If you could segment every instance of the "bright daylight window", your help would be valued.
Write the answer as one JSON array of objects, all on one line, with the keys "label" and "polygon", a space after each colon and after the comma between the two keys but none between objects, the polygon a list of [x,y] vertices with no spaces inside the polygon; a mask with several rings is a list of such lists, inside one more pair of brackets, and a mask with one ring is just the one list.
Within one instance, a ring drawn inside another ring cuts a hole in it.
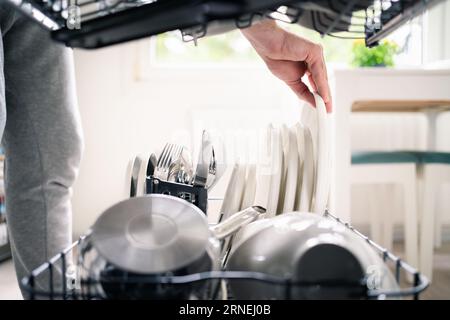
[{"label": "bright daylight window", "polygon": [[[218,64],[249,65],[255,65],[260,61],[249,43],[241,34],[239,30],[199,39],[196,47],[193,42],[186,43],[181,40],[180,31],[163,34],[153,38],[151,48],[151,66],[178,65],[188,66],[193,65],[208,65],[213,66]],[[397,43],[400,51],[395,60],[397,66],[412,65],[420,65],[422,58],[422,52],[421,19],[415,19],[392,34],[389,38]],[[349,65],[352,57],[352,45],[355,40],[334,38],[329,36],[322,37],[315,31],[297,25],[283,24],[284,27],[303,37],[323,45],[327,64]]]}]

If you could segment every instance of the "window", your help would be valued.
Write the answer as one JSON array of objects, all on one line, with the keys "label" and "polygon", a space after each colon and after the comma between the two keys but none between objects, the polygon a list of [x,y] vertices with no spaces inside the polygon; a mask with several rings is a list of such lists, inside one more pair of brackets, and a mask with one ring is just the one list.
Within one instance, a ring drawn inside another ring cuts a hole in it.
[{"label": "window", "polygon": [[[199,39],[196,47],[193,42],[186,43],[182,41],[179,32],[166,33],[155,37],[151,46],[152,54],[152,64],[157,66],[173,64],[181,65],[211,65],[219,63],[224,64],[245,65],[249,65],[257,64],[258,58],[248,41],[241,35],[239,29],[225,34],[223,34]],[[396,65],[417,65],[421,63],[422,54],[421,33],[421,21],[417,19],[400,28],[388,38],[397,42],[401,51],[397,57],[396,61]],[[352,55],[351,51],[353,40],[349,39],[340,39],[327,36],[321,37],[319,33],[302,27],[297,25],[287,25],[287,28],[300,35],[313,41],[323,45],[326,61],[331,64],[348,65]]]},{"label": "window", "polygon": [[158,64],[181,63],[185,64],[212,63],[231,63],[235,64],[250,63],[257,61],[257,56],[251,46],[241,34],[239,30],[234,31],[219,35],[198,39],[197,47],[193,42],[184,43],[181,39],[180,32],[175,32],[167,33],[157,36],[154,40],[153,48],[154,63]]},{"label": "window", "polygon": [[[141,70],[146,78],[150,68],[165,68],[175,69],[197,67],[208,67],[201,69],[208,73],[210,69],[229,67],[237,68],[261,66],[262,62],[249,43],[242,35],[239,29],[223,34],[201,38],[197,40],[197,46],[192,42],[183,42],[179,31],[170,32],[151,38],[151,41],[146,40],[139,53]],[[400,67],[421,65],[423,60],[422,31],[422,17],[418,17],[400,28],[388,37],[398,44],[400,51],[395,58],[395,65]],[[344,67],[349,66],[352,58],[352,47],[354,40],[337,38],[327,36],[323,37],[317,32],[295,24],[282,23],[282,26],[301,36],[321,44],[324,49],[325,58],[331,69],[336,65]]]},{"label": "window", "polygon": [[424,61],[436,67],[450,68],[450,1],[443,1],[428,11],[424,18],[424,23],[425,27],[424,32]]},{"label": "window", "polygon": [[[154,38],[151,47],[152,64],[158,66],[172,64],[194,65],[203,64],[214,64],[221,63],[239,65],[254,65],[258,63],[259,59],[257,55],[247,40],[241,34],[239,30],[235,30],[227,33],[198,39],[197,47],[193,42],[186,43],[182,42],[180,32],[175,32],[163,34]],[[352,40],[345,40],[328,37],[323,38],[316,32],[297,25],[292,25],[284,24],[284,27],[313,41],[320,43],[324,46],[326,58],[328,62],[347,63],[351,50]]]}]

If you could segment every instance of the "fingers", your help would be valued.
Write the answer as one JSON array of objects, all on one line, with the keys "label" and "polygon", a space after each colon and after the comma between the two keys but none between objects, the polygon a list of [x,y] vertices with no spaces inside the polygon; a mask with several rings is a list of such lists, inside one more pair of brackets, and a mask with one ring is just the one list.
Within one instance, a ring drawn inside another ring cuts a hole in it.
[{"label": "fingers", "polygon": [[317,93],[317,87],[314,81],[310,72],[308,70],[306,73],[308,77],[309,82],[315,93],[316,91]]},{"label": "fingers", "polygon": [[320,95],[324,101],[328,112],[332,112],[332,106],[331,95],[328,82],[328,77],[322,47],[308,40],[286,31],[278,27],[275,23],[261,24],[257,27],[248,29],[242,33],[249,39],[253,46],[266,63],[273,74],[285,82],[297,95],[301,99],[305,100],[315,106],[313,95],[309,90],[305,83],[300,80],[306,72],[312,89]]},{"label": "fingers", "polygon": [[312,87],[324,100],[328,112],[332,112],[332,106],[331,95],[328,82],[328,76],[322,47],[320,44],[316,44],[293,34],[288,33],[285,37],[286,43],[281,47],[285,51],[278,54],[288,60],[306,62],[308,73],[308,77]]},{"label": "fingers", "polygon": [[[265,60],[266,64],[273,74],[286,83],[296,94],[300,99],[309,103],[313,106],[315,106],[315,100],[310,90],[306,84],[301,81],[302,77],[307,73],[307,67],[305,63],[301,62],[285,60],[274,60],[267,58],[263,60]],[[311,80],[312,84],[313,90],[316,91],[314,83]]]},{"label": "fingers", "polygon": [[311,74],[310,81],[324,101],[328,112],[332,112],[332,106],[331,95],[328,82],[328,77],[325,63],[323,55],[323,48],[319,45],[315,45],[311,47],[306,60],[305,61],[307,64],[309,73]]},{"label": "fingers", "polygon": [[304,84],[300,78],[297,81],[293,82],[286,82],[286,83],[298,97],[302,100],[307,102],[313,106],[315,106],[315,100],[313,95],[310,91],[306,84]]}]

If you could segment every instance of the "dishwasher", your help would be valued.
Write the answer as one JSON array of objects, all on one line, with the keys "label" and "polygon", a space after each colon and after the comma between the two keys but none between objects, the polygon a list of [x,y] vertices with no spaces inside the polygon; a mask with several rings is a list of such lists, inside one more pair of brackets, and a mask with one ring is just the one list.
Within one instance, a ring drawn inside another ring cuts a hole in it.
[{"label": "dishwasher", "polygon": [[[415,268],[344,221],[324,209],[308,212],[287,212],[274,216],[267,216],[268,210],[259,206],[241,206],[240,211],[216,223],[206,223],[202,229],[201,221],[207,221],[209,201],[219,199],[208,196],[208,179],[204,179],[206,185],[195,185],[189,177],[186,182],[165,179],[158,170],[160,159],[167,159],[167,150],[174,147],[167,143],[157,162],[137,160],[132,162],[147,171],[140,178],[131,174],[130,198],[117,203],[102,213],[90,230],[69,247],[33,271],[21,281],[21,288],[29,299],[99,300],[104,299],[173,300],[250,300],[273,299],[281,300],[328,299],[418,299],[429,285],[429,280]],[[144,180],[144,194],[137,194],[139,179]],[[213,151],[205,157],[216,160],[217,155]],[[185,259],[174,267],[172,260]],[[198,245],[206,231],[205,244]],[[276,248],[271,251],[271,243],[281,243]],[[210,170],[215,161],[211,161],[205,162]],[[202,254],[198,256],[195,247],[201,247]],[[301,256],[297,248],[305,248]],[[229,236],[232,240],[219,241]],[[243,225],[236,229],[237,221]],[[292,254],[294,260],[285,259]],[[260,215],[264,215],[261,220],[255,219]],[[211,171],[217,173],[217,166]]]},{"label": "dishwasher", "polygon": [[[364,0],[333,1],[329,0],[312,1],[294,0],[77,0],[5,0],[47,30],[52,39],[73,48],[95,49],[172,31],[179,30],[184,41],[193,41],[218,31],[245,28],[262,19],[274,19],[289,23],[297,23],[326,36],[348,39],[363,39],[368,47],[376,46],[378,42],[407,21],[415,17],[440,1],[400,0],[396,1]],[[256,283],[261,286],[276,287],[279,299],[298,299],[295,293],[302,289],[312,293],[319,288],[345,288],[355,294],[353,298],[373,299],[408,298],[419,299],[420,294],[428,287],[430,281],[415,268],[404,261],[325,209],[320,215],[325,223],[331,222],[372,248],[391,272],[397,285],[396,289],[382,290],[372,285],[373,277],[365,275],[356,281],[299,281],[262,272],[220,269],[179,275],[169,274],[136,277],[123,273],[109,281],[108,285],[124,288],[133,288],[143,284],[162,290],[168,287],[193,287],[203,283],[209,284],[197,294],[196,299],[236,299],[235,295],[228,289],[235,282]],[[71,262],[79,260],[80,254],[88,245],[92,235],[88,233],[63,251],[33,271],[21,281],[22,288],[30,299],[105,299],[105,295],[90,289],[99,285],[99,280],[88,276],[80,279],[77,265]],[[146,175],[146,194],[175,195],[207,215],[208,191],[203,187],[190,186],[176,182],[164,181],[153,175]]]},{"label": "dishwasher", "polygon": [[[323,288],[338,288],[353,292],[354,296],[347,297],[350,299],[369,299],[374,300],[397,299],[419,299],[421,293],[427,289],[429,282],[419,271],[386,249],[374,242],[351,226],[326,211],[323,216],[342,225],[371,246],[382,258],[385,264],[393,271],[398,286],[397,290],[378,290],[369,286],[370,277],[362,278],[360,282],[355,283],[343,282],[305,282],[293,281],[289,278],[277,277],[266,273],[243,271],[213,271],[187,274],[180,276],[165,275],[156,277],[152,276],[135,278],[121,275],[116,278],[111,278],[107,284],[120,287],[125,291],[137,285],[151,288],[155,286],[162,290],[168,287],[196,286],[200,284],[215,283],[220,280],[220,285],[211,286],[203,285],[214,290],[206,289],[195,296],[195,300],[236,300],[227,288],[230,283],[242,281],[247,281],[275,288],[283,293],[276,298],[285,300],[298,299],[294,293],[298,290],[315,290]],[[80,280],[77,273],[77,269],[70,265],[69,261],[76,258],[89,235],[80,238],[69,247],[33,271],[21,281],[21,286],[26,298],[33,300],[37,299],[66,300],[138,299],[150,299],[145,296],[133,296],[123,295],[107,296],[89,288],[100,284],[105,285],[98,279],[89,277]],[[56,269],[61,277],[55,280]],[[40,279],[41,285],[35,285]]]}]

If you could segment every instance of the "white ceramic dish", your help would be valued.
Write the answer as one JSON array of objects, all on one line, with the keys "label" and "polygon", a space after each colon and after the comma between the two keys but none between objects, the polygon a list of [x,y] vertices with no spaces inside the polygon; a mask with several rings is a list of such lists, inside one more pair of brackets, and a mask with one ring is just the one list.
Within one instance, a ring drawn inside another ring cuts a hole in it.
[{"label": "white ceramic dish", "polygon": [[283,172],[283,154],[282,141],[281,136],[280,129],[271,126],[271,136],[270,143],[271,165],[271,169],[270,190],[268,198],[267,211],[266,216],[269,217],[275,216],[277,212],[279,194],[280,192],[281,180]]},{"label": "white ceramic dish", "polygon": [[[311,209],[312,199],[314,191],[315,164],[314,157],[314,147],[313,140],[311,132],[309,128],[305,126],[303,131],[304,147],[304,157],[302,182],[301,185],[300,204],[299,208],[295,208],[299,211],[304,212],[309,212]],[[301,137],[298,138],[301,139]]]},{"label": "white ceramic dish", "polygon": [[297,181],[296,194],[294,206],[294,210],[300,210],[300,205],[303,175],[304,159],[305,150],[304,127],[300,122],[295,125],[295,131],[296,135],[295,140],[297,144],[298,157],[297,174]]},{"label": "white ceramic dish", "polygon": [[281,214],[283,211],[286,192],[286,188],[287,176],[291,169],[289,166],[290,139],[290,131],[287,125],[283,124],[280,130],[282,142],[283,155],[282,169],[282,173],[280,185],[278,203],[277,210],[277,214]]},{"label": "white ceramic dish", "polygon": [[316,139],[318,132],[318,130],[317,111],[315,107],[309,104],[305,104],[302,109],[301,118],[301,122],[305,128],[308,128],[313,138],[314,159],[314,163],[317,163],[317,139]]},{"label": "white ceramic dish", "polygon": [[246,179],[245,184],[242,201],[241,208],[247,208],[253,205],[254,199],[255,199],[256,185],[256,165],[254,164],[248,164],[247,167]]},{"label": "white ceramic dish", "polygon": [[321,214],[325,211],[328,201],[329,191],[330,187],[329,184],[331,171],[330,156],[329,120],[325,105],[322,98],[318,95],[314,94],[316,103],[317,121],[318,126],[317,135],[317,159],[315,177],[314,197],[312,211]]},{"label": "white ceramic dish", "polygon": [[225,194],[220,211],[220,221],[222,221],[240,210],[241,203],[242,199],[242,195],[244,190],[245,184],[245,174],[246,166],[239,163],[237,163],[233,166],[233,170],[231,174]]},{"label": "white ceramic dish", "polygon": [[131,188],[132,180],[132,173],[135,160],[136,162],[136,157],[132,158],[128,161],[128,162],[125,175],[125,180],[123,192],[125,197],[130,197]]},{"label": "white ceramic dish", "polygon": [[289,128],[289,145],[287,157],[287,175],[285,180],[284,195],[283,207],[282,212],[290,212],[294,210],[295,206],[295,202],[297,190],[298,180],[298,174],[299,156],[297,140],[297,132],[296,127]]},{"label": "white ceramic dish", "polygon": [[137,191],[136,196],[141,196],[145,194],[146,194],[146,174],[149,157],[147,154],[139,154],[138,156],[141,160],[141,164],[139,172],[139,176],[137,184]]},{"label": "white ceramic dish", "polygon": [[263,138],[260,142],[259,149],[259,155],[257,160],[256,169],[256,185],[254,201],[254,205],[260,206],[267,209],[269,200],[269,196],[271,183],[272,171],[272,160],[270,144],[272,132],[272,126],[267,126],[265,134]]}]

